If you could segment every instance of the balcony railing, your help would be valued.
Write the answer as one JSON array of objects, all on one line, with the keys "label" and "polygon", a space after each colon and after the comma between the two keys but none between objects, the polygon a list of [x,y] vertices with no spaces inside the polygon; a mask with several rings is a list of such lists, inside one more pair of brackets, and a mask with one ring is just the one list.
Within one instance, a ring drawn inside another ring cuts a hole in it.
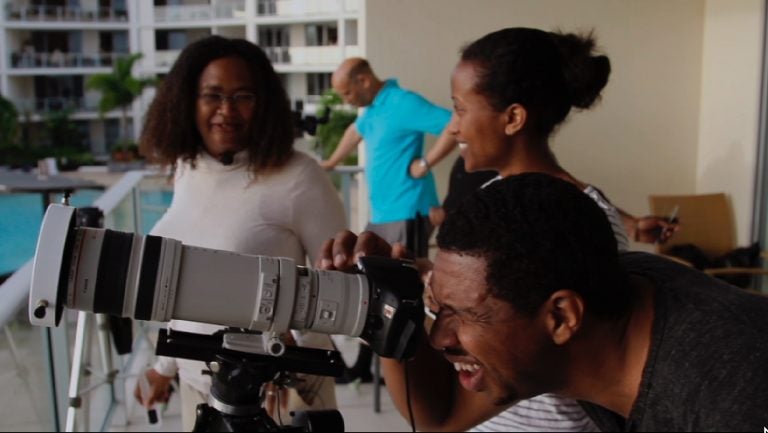
[{"label": "balcony railing", "polygon": [[156,67],[171,67],[174,63],[180,54],[182,50],[159,50],[155,52],[155,63]]},{"label": "balcony railing", "polygon": [[30,112],[31,113],[46,113],[60,111],[72,111],[76,112],[80,111],[95,112],[98,110],[98,105],[99,101],[98,97],[47,97],[45,98],[27,98],[13,99],[14,104],[20,113]]},{"label": "balcony railing", "polygon": [[[343,53],[339,46],[334,45],[332,46],[277,47],[263,47],[267,56],[273,64],[278,65],[311,66],[336,66],[347,57],[361,56],[360,46],[346,46]],[[164,50],[155,52],[155,63],[156,67],[171,67],[181,52],[180,50]]]},{"label": "balcony railing", "polygon": [[307,66],[331,65],[333,66],[337,65],[347,57],[360,56],[360,51],[359,46],[346,46],[343,53],[339,46],[334,45],[330,46],[312,46],[290,47],[266,47],[264,48],[267,55],[274,64],[287,65],[285,64]]},{"label": "balcony railing", "polygon": [[257,15],[262,16],[287,16],[312,15],[335,14],[341,12],[357,12],[359,9],[359,0],[258,0],[257,5]]},{"label": "balcony railing", "polygon": [[127,57],[131,54],[116,52],[92,54],[86,53],[41,52],[30,53],[17,51],[10,54],[10,62],[11,68],[19,69],[30,68],[80,68],[111,67],[117,59]]},{"label": "balcony railing", "polygon": [[159,6],[155,7],[155,22],[199,21],[205,21],[213,19],[245,19],[245,0],[233,0],[228,2],[220,2],[215,5],[185,5]]},{"label": "balcony railing", "polygon": [[122,22],[128,21],[128,11],[105,7],[97,8],[85,8],[77,6],[28,6],[14,5],[9,2],[6,5],[6,19],[9,21],[28,21],[37,22],[41,21],[45,22],[50,21],[89,22],[95,21]]}]

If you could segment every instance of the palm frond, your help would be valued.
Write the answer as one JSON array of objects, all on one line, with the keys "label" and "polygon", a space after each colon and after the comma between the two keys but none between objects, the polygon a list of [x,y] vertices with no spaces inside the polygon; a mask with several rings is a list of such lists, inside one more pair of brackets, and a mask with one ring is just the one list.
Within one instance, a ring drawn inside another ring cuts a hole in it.
[{"label": "palm frond", "polygon": [[123,109],[123,111],[140,95],[145,88],[156,84],[155,78],[137,78],[132,75],[132,71],[134,64],[144,55],[141,53],[134,53],[126,57],[118,58],[115,62],[113,69],[110,73],[99,74],[95,74],[88,78],[86,82],[86,88],[93,90],[98,90],[101,94],[101,99],[99,105],[99,111],[102,116],[107,112],[117,109]]}]

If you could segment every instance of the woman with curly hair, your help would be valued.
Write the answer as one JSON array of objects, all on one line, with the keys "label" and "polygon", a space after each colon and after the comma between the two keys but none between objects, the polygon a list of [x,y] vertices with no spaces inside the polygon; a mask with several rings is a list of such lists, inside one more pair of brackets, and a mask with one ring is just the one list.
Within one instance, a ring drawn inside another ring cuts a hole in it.
[{"label": "woman with curly hair", "polygon": [[[152,234],[181,240],[184,244],[242,253],[293,258],[300,266],[306,263],[307,253],[313,261],[322,242],[346,225],[342,203],[326,174],[312,158],[293,149],[293,119],[286,93],[266,54],[253,43],[243,40],[211,36],[191,44],[184,49],[164,80],[148,112],[140,146],[143,154],[150,159],[174,169],[174,196],[170,208],[153,229]],[[169,382],[178,371],[181,384],[182,416],[185,431],[193,428],[196,404],[207,402],[210,378],[201,374],[205,364],[195,361],[161,357],[147,375],[152,391],[143,400],[146,405],[166,399]],[[310,407],[315,410],[336,407],[333,378],[305,377],[296,391],[289,393],[288,409]],[[292,336],[298,345],[329,349],[333,346],[326,335],[294,332]],[[176,320],[168,324],[172,329],[210,335],[221,328],[215,325]]]}]

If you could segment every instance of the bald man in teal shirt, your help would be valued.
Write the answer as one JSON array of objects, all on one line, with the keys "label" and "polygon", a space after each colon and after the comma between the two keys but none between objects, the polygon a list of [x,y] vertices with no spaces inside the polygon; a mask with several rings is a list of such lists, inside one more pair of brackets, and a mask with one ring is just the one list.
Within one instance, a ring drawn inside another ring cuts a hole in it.
[{"label": "bald man in teal shirt", "polygon": [[[428,217],[430,208],[439,205],[434,178],[429,169],[455,147],[455,141],[445,128],[450,120],[452,112],[434,104],[415,92],[401,88],[396,79],[380,80],[365,59],[351,58],[342,63],[333,75],[332,80],[333,87],[348,104],[366,109],[347,130],[333,155],[321,165],[328,169],[334,167],[364,139],[366,147],[366,161],[365,172],[368,184],[371,208],[371,219],[366,229],[375,232],[391,243],[400,242],[425,254],[427,241],[432,230]],[[426,133],[440,136],[428,155],[423,155],[424,137]],[[409,239],[409,221],[417,220],[416,230],[419,237]]]}]

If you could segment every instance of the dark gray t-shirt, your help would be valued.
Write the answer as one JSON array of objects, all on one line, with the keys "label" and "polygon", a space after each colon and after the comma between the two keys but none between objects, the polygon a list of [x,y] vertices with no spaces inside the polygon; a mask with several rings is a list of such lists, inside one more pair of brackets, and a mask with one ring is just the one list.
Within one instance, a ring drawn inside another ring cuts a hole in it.
[{"label": "dark gray t-shirt", "polygon": [[656,286],[651,346],[642,377],[639,392],[628,419],[593,404],[582,401],[582,405],[602,431],[762,431],[768,424],[768,297],[748,293],[697,271],[653,255],[642,253],[623,253],[621,260],[629,273],[645,277]]}]

